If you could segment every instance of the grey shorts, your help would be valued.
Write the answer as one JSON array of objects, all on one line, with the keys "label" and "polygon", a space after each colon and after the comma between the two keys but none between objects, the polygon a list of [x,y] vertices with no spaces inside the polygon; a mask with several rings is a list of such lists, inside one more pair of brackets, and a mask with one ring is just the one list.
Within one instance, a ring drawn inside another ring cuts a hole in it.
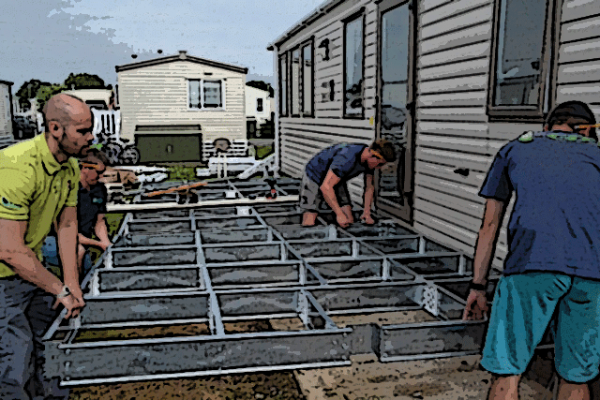
[{"label": "grey shorts", "polygon": [[[328,206],[324,199],[320,189],[320,185],[308,178],[305,173],[302,179],[300,194],[300,208],[306,211],[318,212]],[[335,186],[334,190],[338,203],[341,207],[351,205],[350,196],[346,182],[342,182]]]}]

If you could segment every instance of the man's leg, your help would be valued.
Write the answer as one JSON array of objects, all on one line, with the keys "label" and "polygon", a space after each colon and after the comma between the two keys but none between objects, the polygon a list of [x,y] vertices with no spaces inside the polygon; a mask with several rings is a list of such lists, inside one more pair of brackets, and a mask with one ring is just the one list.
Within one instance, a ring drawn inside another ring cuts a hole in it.
[{"label": "man's leg", "polygon": [[305,226],[311,226],[315,225],[316,219],[318,215],[318,214],[314,212],[306,211],[303,215],[302,225]]},{"label": "man's leg", "polygon": [[527,273],[502,277],[496,289],[481,365],[494,375],[494,381],[488,395],[489,400],[518,399],[518,383],[522,374],[531,360],[535,349],[540,342],[548,326],[557,305],[560,300],[569,289],[572,279],[563,275],[548,273]]},{"label": "man's leg", "polygon": [[315,224],[321,199],[319,185],[308,178],[306,174],[302,177],[300,196],[300,202],[299,204],[300,208],[304,210],[302,225],[305,226],[312,226]]},{"label": "man's leg", "polygon": [[591,381],[598,375],[600,366],[600,282],[581,278],[573,278],[573,283],[570,291],[561,301],[558,308],[555,345],[555,361],[556,369],[561,379],[558,400],[590,400],[589,388],[587,383]]},{"label": "man's leg", "polygon": [[27,386],[32,373],[33,334],[25,311],[29,305],[36,287],[18,277],[0,278],[0,399],[30,400],[30,394]]},{"label": "man's leg", "polygon": [[516,375],[504,376],[494,375],[488,396],[488,400],[519,400],[518,389],[521,375]]},{"label": "man's leg", "polygon": [[590,400],[590,393],[589,388],[587,384],[578,384],[570,383],[562,379],[560,381],[558,395],[558,400]]},{"label": "man's leg", "polygon": [[37,289],[31,301],[30,307],[27,311],[33,334],[33,360],[34,370],[32,379],[35,392],[33,394],[33,400],[57,400],[68,399],[69,395],[69,389],[59,387],[59,378],[48,379],[45,375],[44,371],[45,365],[44,346],[42,339],[47,330],[58,315],[57,311],[52,309],[55,297],[39,289]]}]

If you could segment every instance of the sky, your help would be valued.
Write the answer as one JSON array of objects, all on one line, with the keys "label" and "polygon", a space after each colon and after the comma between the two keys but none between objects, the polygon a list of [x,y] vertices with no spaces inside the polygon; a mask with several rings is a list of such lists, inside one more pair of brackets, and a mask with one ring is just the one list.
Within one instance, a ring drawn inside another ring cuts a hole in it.
[{"label": "sky", "polygon": [[0,80],[14,82],[13,93],[26,81],[34,78],[53,83],[62,83],[70,73],[87,73],[99,75],[107,84],[116,84],[115,66],[150,59],[178,54],[179,50],[186,50],[190,55],[249,68],[248,80],[258,79],[273,83],[273,54],[266,50],[267,46],[283,33],[324,2],[324,0],[80,0],[0,0]]}]

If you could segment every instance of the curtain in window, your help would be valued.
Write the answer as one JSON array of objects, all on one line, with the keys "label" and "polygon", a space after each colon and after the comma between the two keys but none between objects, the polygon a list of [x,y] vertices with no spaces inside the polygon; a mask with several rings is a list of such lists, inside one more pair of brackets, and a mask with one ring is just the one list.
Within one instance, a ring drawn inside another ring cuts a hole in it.
[{"label": "curtain in window", "polygon": [[498,38],[496,76],[496,83],[494,105],[537,105],[540,97],[539,89],[541,81],[542,53],[544,45],[544,31],[545,27],[547,0],[501,0]]},{"label": "curtain in window", "polygon": [[192,108],[199,108],[201,107],[200,98],[200,81],[198,80],[189,80],[189,107]]},{"label": "curtain in window", "polygon": [[362,17],[347,24],[346,29],[346,36],[345,57],[346,69],[345,73],[346,83],[345,91],[346,95],[345,102],[345,113],[348,115],[358,115],[362,114],[363,103],[362,94],[363,66],[363,34]]},{"label": "curtain in window", "polygon": [[222,108],[222,98],[221,81],[205,81],[203,86],[204,90],[204,107],[209,108]]}]

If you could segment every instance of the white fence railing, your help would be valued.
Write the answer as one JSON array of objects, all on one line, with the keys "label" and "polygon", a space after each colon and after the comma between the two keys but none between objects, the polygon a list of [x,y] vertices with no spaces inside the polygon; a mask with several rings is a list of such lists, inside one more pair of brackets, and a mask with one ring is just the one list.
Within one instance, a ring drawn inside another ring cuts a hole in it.
[{"label": "white fence railing", "polygon": [[119,110],[104,110],[92,109],[94,116],[94,125],[93,132],[96,137],[101,132],[103,132],[109,136],[112,136],[117,138],[120,137],[120,128],[121,118]]},{"label": "white fence railing", "polygon": [[[100,110],[92,108],[92,112],[94,116],[94,123],[93,132],[96,137],[100,132],[104,132],[106,135],[118,138],[120,137],[120,128],[121,118],[119,110]],[[15,112],[13,116],[23,116],[37,122],[38,133],[42,133],[44,130],[43,117],[42,113],[34,113],[30,110],[25,112]]]}]

